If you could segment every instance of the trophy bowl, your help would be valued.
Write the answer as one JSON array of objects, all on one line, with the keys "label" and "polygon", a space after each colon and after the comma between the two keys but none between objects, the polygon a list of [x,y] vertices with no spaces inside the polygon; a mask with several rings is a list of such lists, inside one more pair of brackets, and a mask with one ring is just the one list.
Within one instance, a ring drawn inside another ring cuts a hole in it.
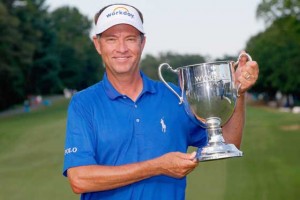
[{"label": "trophy bowl", "polygon": [[[238,87],[235,86],[233,62],[227,61],[218,61],[220,62],[203,63],[181,67],[174,70],[172,68],[169,64],[165,63],[161,64],[158,70],[160,79],[179,99],[179,103],[184,105],[186,111],[191,117],[195,117],[198,121],[200,126],[206,128],[208,136],[208,144],[202,148],[198,148],[196,157],[198,161],[205,161],[221,159],[233,157],[239,157],[243,155],[241,151],[237,149],[234,144],[227,144],[224,139],[222,133],[222,127],[230,118],[234,111],[238,93]],[[182,92],[180,96],[165,80],[162,75],[162,69],[165,68],[178,75],[179,86]]]}]

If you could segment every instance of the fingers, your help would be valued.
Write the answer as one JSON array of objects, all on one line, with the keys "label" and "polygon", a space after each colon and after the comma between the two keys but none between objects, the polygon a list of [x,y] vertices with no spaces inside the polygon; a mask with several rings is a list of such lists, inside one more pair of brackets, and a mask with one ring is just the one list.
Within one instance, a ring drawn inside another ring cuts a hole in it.
[{"label": "fingers", "polygon": [[245,92],[251,88],[254,85],[258,78],[259,71],[258,64],[254,61],[248,61],[245,66],[241,69],[241,73],[239,77],[238,76],[238,80],[240,83],[241,84],[240,91],[241,94]]},{"label": "fingers", "polygon": [[248,72],[246,71],[242,73],[242,74],[246,80],[249,80],[251,77],[252,75]]},{"label": "fingers", "polygon": [[196,168],[199,162],[195,162],[195,160],[196,152],[195,152],[188,154],[183,153],[179,152],[171,152],[161,157],[163,160],[160,162],[162,166],[163,170],[163,174],[169,176],[177,178],[181,178],[185,176]]},{"label": "fingers", "polygon": [[244,66],[241,70],[241,73],[242,77],[246,79],[247,80],[254,79],[256,81],[258,77],[259,69],[257,63],[254,61],[250,61],[246,63],[245,68]]},{"label": "fingers", "polygon": [[198,162],[196,156],[197,152],[196,151],[192,152],[189,156],[189,159],[193,161],[194,162]]},{"label": "fingers", "polygon": [[189,160],[195,163],[197,163],[198,162],[196,156],[197,152],[195,150],[194,152],[185,154],[183,152],[182,154],[182,158]]}]

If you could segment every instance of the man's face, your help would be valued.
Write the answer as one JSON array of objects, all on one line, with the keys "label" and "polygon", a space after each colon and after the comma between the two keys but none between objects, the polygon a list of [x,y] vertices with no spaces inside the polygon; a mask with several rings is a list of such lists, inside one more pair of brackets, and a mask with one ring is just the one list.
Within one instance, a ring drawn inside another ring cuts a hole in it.
[{"label": "man's face", "polygon": [[145,44],[145,39],[141,40],[140,32],[132,26],[124,24],[119,24],[121,25],[116,25],[108,29],[102,33],[100,38],[94,39],[94,43],[95,42],[99,44],[95,44],[99,54],[101,54],[103,62],[105,63],[106,70],[109,75],[132,74],[138,71],[139,69],[138,67],[143,49]]}]

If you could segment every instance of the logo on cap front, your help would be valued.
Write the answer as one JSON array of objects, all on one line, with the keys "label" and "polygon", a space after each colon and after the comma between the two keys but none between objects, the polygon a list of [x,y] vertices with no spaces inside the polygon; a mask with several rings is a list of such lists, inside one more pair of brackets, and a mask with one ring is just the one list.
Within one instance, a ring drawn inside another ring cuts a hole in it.
[{"label": "logo on cap front", "polygon": [[116,6],[111,6],[105,9],[104,11],[99,17],[96,24],[96,29],[95,34],[99,34],[111,27],[118,24],[126,24],[130,25],[134,27],[141,32],[144,33],[143,24],[141,17],[139,15],[138,11],[133,8],[129,6],[123,5],[114,5]]},{"label": "logo on cap front", "polygon": [[110,13],[106,14],[106,17],[109,18],[117,15],[121,15],[131,17],[129,18],[134,18],[134,15],[131,13],[130,13],[128,9],[124,7],[117,7]]}]

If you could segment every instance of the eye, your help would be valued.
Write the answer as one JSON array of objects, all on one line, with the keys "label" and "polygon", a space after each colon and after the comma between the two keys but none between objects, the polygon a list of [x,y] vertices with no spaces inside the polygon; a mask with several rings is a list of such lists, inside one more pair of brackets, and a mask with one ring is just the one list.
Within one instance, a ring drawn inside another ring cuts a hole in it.
[{"label": "eye", "polygon": [[132,36],[130,37],[129,38],[128,36],[127,41],[132,42],[136,42],[137,38],[138,37]]},{"label": "eye", "polygon": [[117,39],[114,37],[107,37],[105,40],[110,43],[112,43],[116,41]]}]

